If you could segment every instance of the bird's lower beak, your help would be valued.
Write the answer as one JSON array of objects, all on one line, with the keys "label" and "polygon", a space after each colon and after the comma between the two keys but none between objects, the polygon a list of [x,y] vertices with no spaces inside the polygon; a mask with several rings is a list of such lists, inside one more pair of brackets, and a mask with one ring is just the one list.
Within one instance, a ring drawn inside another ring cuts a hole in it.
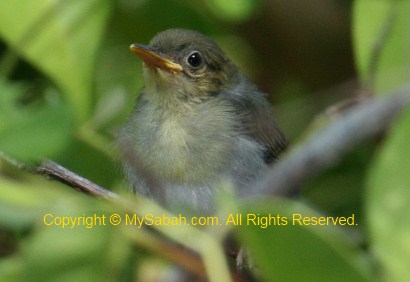
[{"label": "bird's lower beak", "polygon": [[131,44],[130,49],[134,54],[138,56],[143,60],[145,64],[152,67],[156,67],[173,73],[178,73],[182,71],[183,69],[181,65],[174,62],[164,57],[149,49],[149,47],[139,44],[133,43],[135,44]]}]

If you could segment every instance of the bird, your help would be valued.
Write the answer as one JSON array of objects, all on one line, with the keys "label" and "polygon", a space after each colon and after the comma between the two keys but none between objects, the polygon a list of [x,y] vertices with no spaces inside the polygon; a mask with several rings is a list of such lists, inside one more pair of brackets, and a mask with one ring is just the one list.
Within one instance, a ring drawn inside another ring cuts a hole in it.
[{"label": "bird", "polygon": [[[141,163],[143,167],[133,165],[129,159],[125,158],[123,165],[125,175],[131,187],[132,192],[158,201],[165,207],[175,211],[188,210],[195,214],[214,214],[216,207],[215,198],[223,183],[230,182],[234,188],[235,196],[245,197],[253,194],[252,184],[265,174],[268,168],[275,163],[288,144],[287,139],[277,123],[272,107],[267,99],[267,95],[245,77],[239,69],[213,40],[199,32],[186,29],[175,28],[163,31],[154,36],[148,45],[133,43],[129,50],[143,60],[143,76],[144,86],[137,98],[134,109],[120,131],[119,140],[126,140],[131,152]],[[156,191],[145,177],[142,170],[149,171],[161,185],[160,191]]]}]

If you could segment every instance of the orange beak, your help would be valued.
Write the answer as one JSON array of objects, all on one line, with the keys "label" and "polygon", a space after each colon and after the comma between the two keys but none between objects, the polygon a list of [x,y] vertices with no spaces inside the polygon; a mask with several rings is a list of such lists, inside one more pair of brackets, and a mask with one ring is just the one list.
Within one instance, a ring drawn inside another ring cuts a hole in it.
[{"label": "orange beak", "polygon": [[143,60],[145,64],[149,66],[158,68],[174,73],[178,73],[182,71],[183,69],[181,65],[174,62],[166,58],[159,55],[155,52],[150,50],[149,47],[140,44],[134,43],[135,44],[131,44],[130,49],[134,54],[138,56]]}]

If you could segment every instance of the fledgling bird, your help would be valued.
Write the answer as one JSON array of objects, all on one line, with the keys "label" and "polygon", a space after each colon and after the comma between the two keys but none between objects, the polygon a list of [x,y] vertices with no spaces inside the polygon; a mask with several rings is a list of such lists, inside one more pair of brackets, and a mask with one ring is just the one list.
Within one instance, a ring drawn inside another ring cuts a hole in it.
[{"label": "fledgling bird", "polygon": [[[228,179],[232,182],[239,196],[252,195],[252,185],[287,146],[287,141],[277,125],[270,105],[265,96],[254,84],[250,83],[219,47],[209,38],[198,32],[181,29],[170,29],[157,34],[148,45],[134,44],[130,46],[131,51],[144,61],[143,76],[145,85],[137,100],[135,108],[120,134],[120,138],[128,140],[132,151],[141,161],[146,169],[152,173],[162,184],[161,197],[167,207],[171,208],[183,206],[197,213],[212,213],[214,209],[214,197],[221,182]],[[156,195],[136,167],[125,160],[124,169],[133,191],[152,198]]]}]

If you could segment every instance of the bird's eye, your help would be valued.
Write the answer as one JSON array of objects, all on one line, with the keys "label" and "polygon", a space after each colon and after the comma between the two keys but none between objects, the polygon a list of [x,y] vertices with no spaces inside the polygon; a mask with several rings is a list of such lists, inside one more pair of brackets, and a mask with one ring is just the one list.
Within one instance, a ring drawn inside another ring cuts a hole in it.
[{"label": "bird's eye", "polygon": [[203,62],[202,56],[198,51],[194,51],[190,53],[187,58],[187,63],[193,68],[197,68],[201,66]]}]

